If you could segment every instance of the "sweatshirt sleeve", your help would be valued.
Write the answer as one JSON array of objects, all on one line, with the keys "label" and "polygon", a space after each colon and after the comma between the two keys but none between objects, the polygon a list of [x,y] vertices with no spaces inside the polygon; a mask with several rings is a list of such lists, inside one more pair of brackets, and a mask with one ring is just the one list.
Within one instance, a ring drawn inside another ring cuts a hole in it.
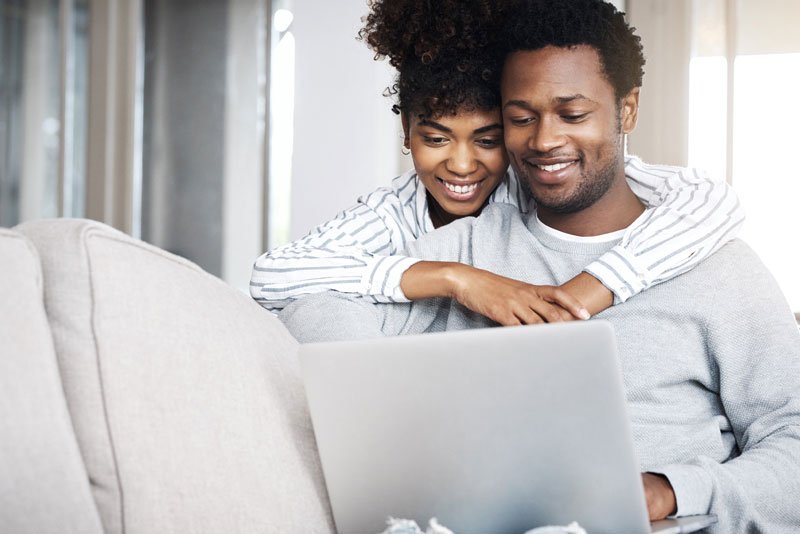
[{"label": "sweatshirt sleeve", "polygon": [[[440,298],[428,299],[402,303],[376,303],[362,296],[332,292],[325,292],[312,295],[293,301],[280,312],[279,317],[290,332],[301,343],[363,339],[374,337],[419,334],[444,329],[451,303],[450,299]],[[409,243],[406,252],[413,256],[419,256],[431,261],[457,261],[471,263],[471,239],[475,218],[467,217],[424,235],[419,239]]]},{"label": "sweatshirt sleeve", "polygon": [[664,466],[653,471],[667,475],[677,496],[677,515],[712,513],[718,516],[717,532],[796,532],[800,523],[800,379],[800,336],[797,325],[786,301],[767,269],[753,256],[753,260],[741,259],[746,268],[735,270],[729,281],[710,290],[715,299],[707,318],[707,342],[711,365],[716,366],[722,410],[730,424],[739,451],[738,455],[722,463],[699,455],[685,464]]},{"label": "sweatshirt sleeve", "polygon": [[615,296],[615,303],[623,302],[642,291],[690,270],[736,236],[744,218],[744,212],[734,191],[726,183],[715,180],[702,171],[674,167],[646,165],[636,157],[627,157],[625,171],[629,184],[634,192],[649,208],[627,229],[620,244],[587,266],[584,270],[602,282]]},{"label": "sweatshirt sleeve", "polygon": [[322,224],[303,238],[265,253],[254,262],[250,285],[251,296],[265,308],[275,311],[282,309],[293,300],[306,295],[328,291],[335,291],[367,297],[374,302],[408,302],[400,287],[400,280],[404,271],[419,260],[401,255],[395,255],[399,246],[415,238],[413,221],[407,221],[394,189],[383,188],[364,198],[355,206],[342,212],[332,220]]}]

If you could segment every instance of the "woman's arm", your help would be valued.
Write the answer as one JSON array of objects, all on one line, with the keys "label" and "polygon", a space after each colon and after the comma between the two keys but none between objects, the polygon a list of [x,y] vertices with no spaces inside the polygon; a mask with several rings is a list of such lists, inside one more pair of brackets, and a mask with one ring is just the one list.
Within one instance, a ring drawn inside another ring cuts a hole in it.
[{"label": "woman's arm", "polygon": [[256,260],[252,272],[250,287],[251,296],[269,310],[280,310],[296,298],[310,294],[333,290],[341,292],[370,296],[377,302],[407,301],[400,288],[400,278],[405,270],[419,260],[393,254],[409,241],[416,239],[419,231],[412,210],[404,209],[404,201],[414,202],[417,182],[414,174],[408,174],[395,179],[394,188],[382,188],[360,199],[357,205],[340,213],[335,219],[321,225],[301,239],[265,253]]},{"label": "woman's arm", "polygon": [[555,286],[535,285],[512,279],[462,263],[441,261],[421,261],[407,269],[401,278],[401,287],[409,299],[416,300],[437,297],[452,298],[464,306],[504,326],[566,321],[578,319],[589,319],[590,315],[581,302],[566,290]]},{"label": "woman's arm", "polygon": [[[744,218],[744,212],[735,193],[726,183],[713,180],[706,174],[697,170],[665,166],[646,165],[636,157],[627,157],[625,172],[632,190],[649,208],[630,226],[619,245],[587,266],[582,274],[585,279],[589,275],[598,280],[583,287],[600,294],[595,285],[602,283],[614,296],[614,302],[622,302],[644,290],[690,270],[736,236]],[[591,306],[588,299],[576,294],[594,314],[598,311]]]},{"label": "woman's arm", "polygon": [[[573,307],[575,301],[590,314],[595,315],[617,302],[622,302],[648,288],[688,271],[736,236],[744,218],[744,212],[735,193],[726,183],[715,181],[706,174],[696,170],[667,166],[647,165],[637,158],[628,156],[626,160],[625,172],[632,190],[648,207],[644,214],[631,225],[619,245],[587,266],[582,273],[560,286],[568,295],[557,300],[550,294],[542,297],[570,311],[573,317],[583,317],[585,313]],[[472,309],[479,305],[485,308],[496,299],[491,291],[479,295],[475,289]],[[516,177],[510,172],[511,181],[515,183]],[[418,265],[415,269],[423,270],[423,266]]]}]

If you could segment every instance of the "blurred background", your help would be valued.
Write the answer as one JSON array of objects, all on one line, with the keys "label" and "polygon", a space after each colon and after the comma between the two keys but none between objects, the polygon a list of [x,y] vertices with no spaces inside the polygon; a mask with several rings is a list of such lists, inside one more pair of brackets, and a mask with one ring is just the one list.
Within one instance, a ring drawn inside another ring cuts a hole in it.
[{"label": "blurred background", "polygon": [[[42,217],[88,217],[188,258],[246,292],[253,259],[262,252],[300,236],[411,166],[403,154],[400,124],[382,93],[392,81],[393,71],[355,38],[368,5],[361,0],[0,0],[0,227]],[[800,3],[795,0],[617,0],[643,39],[647,62],[638,129],[629,138],[628,150],[650,162],[701,167],[735,187],[749,215],[743,234],[775,274],[795,311],[800,311],[800,243],[796,213],[800,207],[800,165],[790,158],[798,143],[800,76]]]}]

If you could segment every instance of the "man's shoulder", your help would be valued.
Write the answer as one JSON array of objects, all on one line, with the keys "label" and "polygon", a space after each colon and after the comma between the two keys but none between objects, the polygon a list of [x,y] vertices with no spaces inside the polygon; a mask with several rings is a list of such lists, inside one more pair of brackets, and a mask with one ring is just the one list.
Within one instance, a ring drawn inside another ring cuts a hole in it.
[{"label": "man's shoulder", "polygon": [[743,240],[739,238],[735,238],[724,245],[715,253],[710,256],[695,269],[706,270],[723,271],[727,270],[734,271],[745,271],[750,272],[755,268],[766,271],[762,261],[755,251]]},{"label": "man's shoulder", "polygon": [[781,293],[773,276],[757,254],[745,241],[737,238],[732,240],[721,248],[690,271],[674,279],[675,282],[685,284],[695,291],[702,292],[708,296],[712,294],[725,294],[733,298],[749,299],[753,295],[775,292]]},{"label": "man's shoulder", "polygon": [[513,224],[520,224],[525,225],[525,219],[527,214],[521,212],[517,206],[504,203],[493,203],[486,206],[473,223],[476,229],[494,229]]}]

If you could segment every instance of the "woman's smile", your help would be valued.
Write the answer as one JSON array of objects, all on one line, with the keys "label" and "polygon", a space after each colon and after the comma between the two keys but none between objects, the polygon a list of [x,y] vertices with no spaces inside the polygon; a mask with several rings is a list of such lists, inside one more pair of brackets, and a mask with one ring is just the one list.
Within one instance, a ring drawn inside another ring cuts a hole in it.
[{"label": "woman's smile", "polygon": [[447,181],[441,178],[437,177],[438,182],[444,189],[448,197],[458,202],[468,202],[472,200],[481,193],[481,189],[486,179],[485,178],[477,181],[467,182],[463,182]]},{"label": "woman's smile", "polygon": [[463,111],[434,118],[410,114],[404,118],[404,126],[417,175],[428,190],[433,212],[438,215],[433,225],[439,226],[465,216],[478,215],[507,172],[508,161],[503,142],[503,128],[499,109]]}]

